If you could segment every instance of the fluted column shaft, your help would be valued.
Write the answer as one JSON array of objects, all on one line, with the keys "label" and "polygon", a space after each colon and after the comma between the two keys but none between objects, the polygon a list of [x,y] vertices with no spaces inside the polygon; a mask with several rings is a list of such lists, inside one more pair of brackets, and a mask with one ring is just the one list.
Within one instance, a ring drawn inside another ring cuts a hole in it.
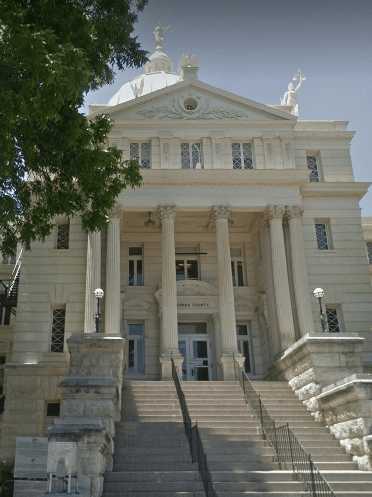
[{"label": "fluted column shaft", "polygon": [[116,209],[112,214],[107,229],[106,271],[105,313],[105,333],[112,335],[120,335],[120,210]]},{"label": "fluted column shaft", "polygon": [[300,330],[302,336],[314,330],[314,325],[309,292],[309,286],[307,268],[305,256],[305,252],[302,217],[303,210],[297,206],[287,207],[287,215],[289,227],[291,250],[291,259],[293,279],[295,297],[298,319]]},{"label": "fluted column shaft", "polygon": [[213,213],[216,229],[217,259],[217,275],[218,283],[219,305],[222,353],[237,353],[237,347],[236,324],[233,284],[232,277],[230,248],[229,229],[229,209],[223,206],[213,207]]},{"label": "fluted column shaft", "polygon": [[276,309],[281,341],[281,348],[285,349],[295,342],[295,333],[290,293],[284,236],[283,227],[283,216],[286,210],[281,206],[272,206],[267,209],[266,214],[270,229],[273,280],[275,293]]},{"label": "fluted column shaft", "polygon": [[178,354],[178,332],[177,301],[176,271],[175,262],[175,234],[174,236],[176,210],[174,206],[160,206],[159,211],[161,222],[161,242],[162,264],[162,335],[161,339],[162,353],[173,354]]},{"label": "fluted column shaft", "polygon": [[96,310],[96,303],[94,294],[94,290],[101,287],[101,231],[88,232],[86,268],[86,282],[85,305],[84,333],[91,333],[95,331],[95,323],[94,319]]}]

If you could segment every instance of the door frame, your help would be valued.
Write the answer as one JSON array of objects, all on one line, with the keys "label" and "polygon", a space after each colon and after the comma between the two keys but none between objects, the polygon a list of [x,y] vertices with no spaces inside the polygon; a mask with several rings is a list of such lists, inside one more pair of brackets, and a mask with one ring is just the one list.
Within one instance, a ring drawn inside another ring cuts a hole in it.
[{"label": "door frame", "polygon": [[[182,334],[178,335],[178,341],[185,341],[186,345],[185,349],[186,353],[182,366],[186,365],[186,377],[183,376],[183,380],[188,381],[197,381],[196,377],[191,372],[193,368],[198,366],[192,366],[192,359],[187,361],[187,357],[193,357],[193,342],[204,340],[207,344],[207,349],[208,371],[208,379],[211,380],[212,371],[211,362],[211,349],[210,338],[208,334]],[[202,365],[198,367],[203,367]]]}]

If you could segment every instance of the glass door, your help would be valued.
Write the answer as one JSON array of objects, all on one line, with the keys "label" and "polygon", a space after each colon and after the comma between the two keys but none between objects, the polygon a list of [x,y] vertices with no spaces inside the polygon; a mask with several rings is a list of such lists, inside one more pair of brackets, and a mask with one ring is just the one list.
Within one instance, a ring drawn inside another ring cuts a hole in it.
[{"label": "glass door", "polygon": [[193,381],[208,381],[210,377],[209,356],[209,342],[208,338],[204,336],[200,337],[193,335],[183,336],[181,335],[179,342],[179,352],[183,355],[184,359],[182,367],[182,375],[184,380]]}]

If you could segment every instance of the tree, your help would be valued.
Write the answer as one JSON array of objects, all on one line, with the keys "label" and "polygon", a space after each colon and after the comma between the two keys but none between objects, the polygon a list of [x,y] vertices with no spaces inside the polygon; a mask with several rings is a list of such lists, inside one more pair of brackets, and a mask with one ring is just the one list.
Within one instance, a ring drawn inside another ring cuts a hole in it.
[{"label": "tree", "polygon": [[107,137],[111,127],[110,119],[103,114],[90,121],[80,110],[87,92],[98,88],[113,81],[115,69],[141,66],[146,60],[146,52],[142,50],[133,30],[138,14],[144,7],[146,0],[0,0],[0,252],[13,253],[18,242],[27,243],[35,239],[42,239],[50,233],[55,217],[59,215],[69,216],[80,215],[84,229],[91,230],[102,228],[118,194],[125,188],[138,186],[141,182],[138,164],[133,161],[124,162],[118,149],[107,145]]}]

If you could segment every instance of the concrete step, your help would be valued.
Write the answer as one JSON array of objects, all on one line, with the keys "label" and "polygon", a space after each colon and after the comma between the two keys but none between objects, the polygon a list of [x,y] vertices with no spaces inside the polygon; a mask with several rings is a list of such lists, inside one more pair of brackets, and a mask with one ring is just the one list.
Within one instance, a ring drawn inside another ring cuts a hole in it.
[{"label": "concrete step", "polygon": [[105,492],[122,492],[126,495],[127,492],[135,491],[148,492],[194,492],[196,491],[203,492],[203,486],[201,481],[185,480],[187,481],[159,481],[161,482],[153,481],[149,482],[145,481],[131,481],[127,482],[123,481],[117,482],[118,481],[113,482],[113,481],[105,483]]},{"label": "concrete step", "polygon": [[165,491],[155,492],[151,490],[147,491],[130,491],[124,492],[120,490],[116,492],[106,492],[105,490],[102,497],[205,497],[204,491],[189,492],[177,491],[171,491],[169,492]]},{"label": "concrete step", "polygon": [[140,460],[136,462],[134,461],[114,461],[114,471],[186,471],[191,470],[192,466],[191,466],[190,462],[162,461],[153,460],[144,462]]},{"label": "concrete step", "polygon": [[150,482],[155,481],[159,482],[164,481],[164,482],[185,481],[200,481],[199,471],[137,471],[139,472],[131,471],[124,471],[122,472],[109,472],[105,473],[105,481],[110,482],[119,482],[123,481],[127,482],[131,481],[136,482]]}]

